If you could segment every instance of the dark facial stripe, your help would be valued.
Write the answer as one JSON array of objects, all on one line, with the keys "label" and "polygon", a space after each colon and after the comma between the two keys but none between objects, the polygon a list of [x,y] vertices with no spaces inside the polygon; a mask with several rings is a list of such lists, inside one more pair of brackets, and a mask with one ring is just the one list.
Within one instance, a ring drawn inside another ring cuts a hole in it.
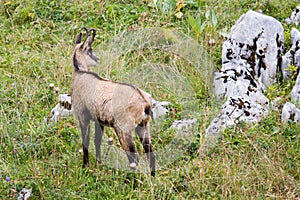
[{"label": "dark facial stripe", "polygon": [[79,69],[79,64],[76,58],[76,53],[74,53],[73,58],[73,66],[77,72]]}]

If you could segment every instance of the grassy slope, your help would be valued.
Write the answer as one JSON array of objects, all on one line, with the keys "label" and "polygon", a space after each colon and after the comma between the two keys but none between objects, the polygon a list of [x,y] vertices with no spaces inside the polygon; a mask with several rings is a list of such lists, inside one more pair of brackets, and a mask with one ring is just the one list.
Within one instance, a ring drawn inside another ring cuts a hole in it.
[{"label": "grassy slope", "polygon": [[[24,1],[20,3],[16,1],[1,1],[0,76],[1,83],[0,107],[0,199],[14,199],[18,191],[24,187],[33,189],[32,199],[96,199],[145,198],[149,199],[222,198],[232,199],[249,198],[299,198],[300,193],[299,188],[299,159],[299,125],[291,123],[285,124],[280,123],[280,113],[273,112],[260,123],[252,125],[241,124],[225,131],[217,147],[206,156],[201,158],[196,156],[200,141],[196,140],[190,152],[186,153],[184,157],[158,173],[154,179],[144,175],[138,175],[139,182],[137,188],[123,183],[126,174],[106,167],[97,167],[92,156],[92,166],[86,170],[81,169],[80,137],[77,122],[72,118],[64,120],[55,125],[45,126],[42,122],[56,102],[57,95],[47,86],[52,82],[63,92],[70,92],[71,72],[71,56],[74,39],[79,28],[83,26],[96,28],[101,32],[96,41],[99,43],[108,39],[133,25],[137,27],[153,27],[160,26],[177,29],[191,37],[196,37],[194,32],[190,29],[186,18],[177,20],[172,11],[164,14],[160,8],[151,8],[141,3],[125,4],[120,1],[107,1],[103,8],[101,16],[100,1],[73,1],[69,3],[65,1]],[[210,3],[199,0],[197,4],[190,4],[182,10],[184,14],[190,13],[194,18],[198,15],[205,21],[204,12],[209,9],[215,10],[218,21],[215,27],[206,27],[200,35],[199,42],[210,52],[215,63],[220,67],[222,38],[216,31],[229,30],[240,15],[250,9],[259,9],[283,22],[298,1],[273,1],[269,4],[265,1],[232,1],[217,1]],[[281,96],[288,100],[287,95],[291,88],[292,81],[272,86],[268,93],[269,97]],[[146,12],[153,21],[137,20],[142,12]],[[208,34],[215,38],[217,44],[211,47],[207,45]],[[199,124],[200,136],[204,133],[205,125]],[[292,27],[284,25],[287,34]],[[11,181],[6,181],[5,177],[10,177]]]}]

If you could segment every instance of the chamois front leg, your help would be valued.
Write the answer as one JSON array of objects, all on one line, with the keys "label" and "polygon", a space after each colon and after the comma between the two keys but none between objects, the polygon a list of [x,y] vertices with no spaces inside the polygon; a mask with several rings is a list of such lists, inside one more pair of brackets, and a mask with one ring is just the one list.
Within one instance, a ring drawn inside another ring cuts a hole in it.
[{"label": "chamois front leg", "polygon": [[151,173],[151,176],[155,177],[155,156],[152,149],[151,142],[150,128],[150,124],[145,122],[138,125],[135,130],[140,139],[141,142],[143,146],[144,150],[146,154],[150,169]]},{"label": "chamois front leg", "polygon": [[90,135],[89,137],[90,131],[90,120],[84,117],[78,117],[79,119],[80,125],[82,136],[82,146],[84,155],[83,156],[83,168],[88,167],[89,163],[89,158],[88,151],[90,140]]},{"label": "chamois front leg", "polygon": [[96,152],[96,158],[99,164],[101,163],[101,147],[102,139],[104,131],[104,127],[100,123],[96,121],[95,124],[95,135],[94,140]]}]

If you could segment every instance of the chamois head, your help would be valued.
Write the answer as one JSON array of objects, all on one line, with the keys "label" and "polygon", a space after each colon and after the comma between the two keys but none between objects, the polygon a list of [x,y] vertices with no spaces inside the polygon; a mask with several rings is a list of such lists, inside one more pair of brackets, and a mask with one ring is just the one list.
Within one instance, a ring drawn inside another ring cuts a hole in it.
[{"label": "chamois head", "polygon": [[85,27],[81,29],[86,31],[85,32],[85,37],[86,37],[84,41],[82,41],[82,36],[84,35],[80,32],[77,38],[75,45],[73,56],[73,66],[75,70],[78,70],[89,71],[89,67],[97,65],[99,62],[99,58],[95,55],[94,54],[92,48],[92,44],[94,40],[96,32],[94,28],[89,30]]}]

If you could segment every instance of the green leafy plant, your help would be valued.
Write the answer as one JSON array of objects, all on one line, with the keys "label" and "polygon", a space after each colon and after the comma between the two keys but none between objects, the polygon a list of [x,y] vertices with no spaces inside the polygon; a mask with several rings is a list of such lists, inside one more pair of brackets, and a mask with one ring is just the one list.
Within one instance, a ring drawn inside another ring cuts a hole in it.
[{"label": "green leafy plant", "polygon": [[198,41],[200,37],[207,28],[210,33],[215,33],[216,31],[216,27],[218,22],[217,19],[215,12],[212,10],[207,10],[205,14],[205,20],[203,21],[202,22],[201,17],[202,16],[198,15],[195,17],[188,13],[187,21],[189,25],[192,29],[196,36],[196,40]]},{"label": "green leafy plant", "polygon": [[191,27],[196,36],[196,40],[197,42],[199,38],[206,26],[206,22],[201,23],[201,17],[199,15],[195,18],[189,14],[188,13],[188,17],[187,19],[188,23]]},{"label": "green leafy plant", "polygon": [[298,74],[297,75],[298,67],[294,65],[289,65],[288,69],[287,67],[286,70],[290,72],[291,79],[294,80],[296,79]]}]

